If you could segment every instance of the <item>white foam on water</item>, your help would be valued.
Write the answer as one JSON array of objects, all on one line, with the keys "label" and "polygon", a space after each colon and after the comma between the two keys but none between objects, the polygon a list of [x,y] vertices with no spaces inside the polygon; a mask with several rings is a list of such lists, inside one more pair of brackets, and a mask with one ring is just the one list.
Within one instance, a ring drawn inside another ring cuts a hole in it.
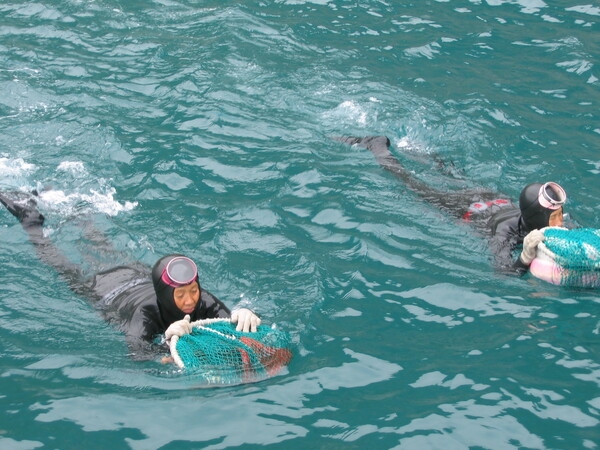
[{"label": "white foam on water", "polygon": [[124,211],[129,211],[135,208],[139,203],[127,201],[122,203],[114,199],[116,189],[112,187],[107,187],[103,193],[90,188],[90,193],[84,193],[76,192],[68,194],[61,190],[50,190],[41,192],[39,196],[44,203],[45,207],[67,214],[71,214],[76,210],[87,212],[100,212],[112,216]]},{"label": "white foam on water", "polygon": [[17,158],[13,159],[5,157],[0,157],[0,175],[4,181],[4,177],[16,177],[28,175],[36,170],[36,165],[25,162],[22,158]]},{"label": "white foam on water", "polygon": [[[90,174],[82,161],[63,161],[57,167],[55,172],[50,180],[32,180],[32,174],[37,172],[39,168],[21,158],[0,157],[0,185],[2,189],[25,192],[31,192],[35,188],[39,193],[40,206],[44,209],[54,211],[62,215],[87,214],[97,212],[112,216],[134,209],[139,203],[130,201],[120,202],[115,199],[116,190],[105,178],[97,178]],[[54,186],[49,189],[43,187],[46,185]],[[94,185],[89,187],[91,178]]]}]

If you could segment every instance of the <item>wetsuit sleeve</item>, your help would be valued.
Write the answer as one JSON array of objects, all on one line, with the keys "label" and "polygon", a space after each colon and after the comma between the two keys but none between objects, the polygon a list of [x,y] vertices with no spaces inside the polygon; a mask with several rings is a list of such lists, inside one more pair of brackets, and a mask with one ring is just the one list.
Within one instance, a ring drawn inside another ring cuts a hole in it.
[{"label": "wetsuit sleeve", "polygon": [[489,242],[490,250],[493,256],[495,269],[505,274],[521,276],[528,272],[529,267],[521,262],[519,258],[514,258],[513,253],[520,243],[521,239],[519,238],[518,231],[514,230],[511,223],[505,223],[499,225]]},{"label": "wetsuit sleeve", "polygon": [[152,302],[148,301],[146,305],[139,307],[134,310],[130,320],[124,329],[126,341],[130,352],[129,355],[132,359],[139,361],[156,359],[157,355],[166,351],[165,347],[159,343],[159,337],[164,331],[164,325],[160,317],[158,310]]},{"label": "wetsuit sleeve", "polygon": [[529,266],[523,263],[520,258],[517,258],[515,262],[513,264],[513,269],[515,273],[519,276],[522,276],[526,274],[529,270]]},{"label": "wetsuit sleeve", "polygon": [[154,359],[159,353],[164,353],[165,349],[157,344],[157,337],[164,332],[166,327],[162,319],[158,308],[153,285],[149,278],[149,272],[144,273],[128,267],[119,267],[97,274],[94,288],[97,296],[103,296],[95,305],[105,320],[124,333],[129,350],[130,357],[135,360],[147,360]]}]

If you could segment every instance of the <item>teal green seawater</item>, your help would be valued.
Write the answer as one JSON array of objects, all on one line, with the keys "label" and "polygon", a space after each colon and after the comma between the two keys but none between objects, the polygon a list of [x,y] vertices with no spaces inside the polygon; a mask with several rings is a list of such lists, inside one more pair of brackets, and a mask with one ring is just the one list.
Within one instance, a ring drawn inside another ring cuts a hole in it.
[{"label": "teal green seawater", "polygon": [[[485,241],[468,227],[419,199],[398,180],[380,168],[369,151],[335,142],[332,136],[386,134],[392,141],[394,154],[421,179],[445,189],[484,185],[516,198],[526,182],[556,180],[569,191],[568,211],[583,226],[599,228],[600,187],[600,7],[597,2],[524,0],[348,1],[38,0],[33,2],[4,0],[0,5],[0,184],[2,190],[50,189],[39,203],[47,219],[45,232],[85,270],[138,260],[150,265],[165,253],[184,252],[199,262],[203,286],[232,306],[241,300],[249,302],[264,319],[291,333],[297,353],[285,373],[258,383],[212,388],[155,361],[137,362],[130,359],[123,336],[109,325],[50,268],[41,264],[19,223],[6,211],[0,213],[0,449],[213,449],[238,448],[333,449],[596,449],[600,447],[600,297],[597,292],[554,287],[532,277],[513,278],[494,273]],[[119,254],[96,254],[77,226],[83,221],[109,236]],[[448,161],[452,177],[439,175],[433,157]]]}]

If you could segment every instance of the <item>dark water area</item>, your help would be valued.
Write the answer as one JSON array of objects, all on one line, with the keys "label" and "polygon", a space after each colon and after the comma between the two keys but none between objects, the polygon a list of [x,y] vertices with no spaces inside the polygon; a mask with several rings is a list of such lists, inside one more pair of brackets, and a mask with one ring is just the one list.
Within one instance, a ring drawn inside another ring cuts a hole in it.
[{"label": "dark water area", "polygon": [[[0,295],[0,448],[15,449],[188,449],[207,448],[597,449],[600,444],[600,298],[597,291],[555,287],[529,276],[514,279],[494,272],[485,240],[469,227],[423,201],[375,161],[371,152],[335,141],[334,135],[387,135],[395,156],[419,178],[441,189],[483,186],[516,198],[525,183],[544,180],[558,181],[568,191],[567,211],[582,225],[600,229],[599,6],[568,1],[514,0],[401,2],[301,0],[258,2],[44,0],[36,2],[3,1],[0,7],[0,189],[6,191],[45,190],[38,205],[46,217],[45,232],[73,260],[89,271],[135,260],[151,265],[164,253],[183,252],[198,262],[203,285],[230,306],[247,301],[264,320],[292,333],[296,354],[282,374],[258,383],[214,388],[157,361],[132,361],[123,338],[51,268],[41,264],[20,225],[8,212],[0,213],[0,262],[3,284]],[[89,244],[81,234],[80,224],[92,224],[112,241],[118,253],[95,255],[98,266],[89,265]],[[439,173],[437,161],[444,161],[451,176]]]}]

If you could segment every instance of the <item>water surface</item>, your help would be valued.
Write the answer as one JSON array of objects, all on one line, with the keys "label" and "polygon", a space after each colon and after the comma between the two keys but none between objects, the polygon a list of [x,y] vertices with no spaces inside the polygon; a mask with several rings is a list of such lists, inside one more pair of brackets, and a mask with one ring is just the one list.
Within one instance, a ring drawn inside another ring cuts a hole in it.
[{"label": "water surface", "polygon": [[[515,279],[495,274],[483,238],[413,195],[401,182],[382,170],[368,151],[337,143],[331,136],[385,134],[392,140],[394,154],[423,180],[445,189],[484,185],[515,198],[524,184],[541,179],[559,181],[569,192],[569,210],[579,223],[598,228],[600,158],[598,5],[569,1],[511,0],[413,2],[297,0],[268,2],[43,0],[2,2],[0,10],[0,185],[3,190],[50,189],[39,203],[46,217],[46,230],[67,255],[89,270],[78,223],[92,223],[114,243],[117,255],[96,255],[104,266],[138,259],[150,265],[163,254],[182,251],[198,261],[204,286],[228,304],[248,301],[265,320],[293,333],[297,354],[285,373],[257,384],[210,389],[158,362],[139,363],[129,359],[123,337],[110,326],[50,268],[40,264],[20,225],[6,212],[0,214],[0,263],[4,281],[0,299],[0,447],[15,449],[58,448],[310,448],[495,449],[598,448],[600,441],[600,297],[594,292],[558,288],[528,277]],[[439,174],[434,158],[447,161],[451,177]]]}]

